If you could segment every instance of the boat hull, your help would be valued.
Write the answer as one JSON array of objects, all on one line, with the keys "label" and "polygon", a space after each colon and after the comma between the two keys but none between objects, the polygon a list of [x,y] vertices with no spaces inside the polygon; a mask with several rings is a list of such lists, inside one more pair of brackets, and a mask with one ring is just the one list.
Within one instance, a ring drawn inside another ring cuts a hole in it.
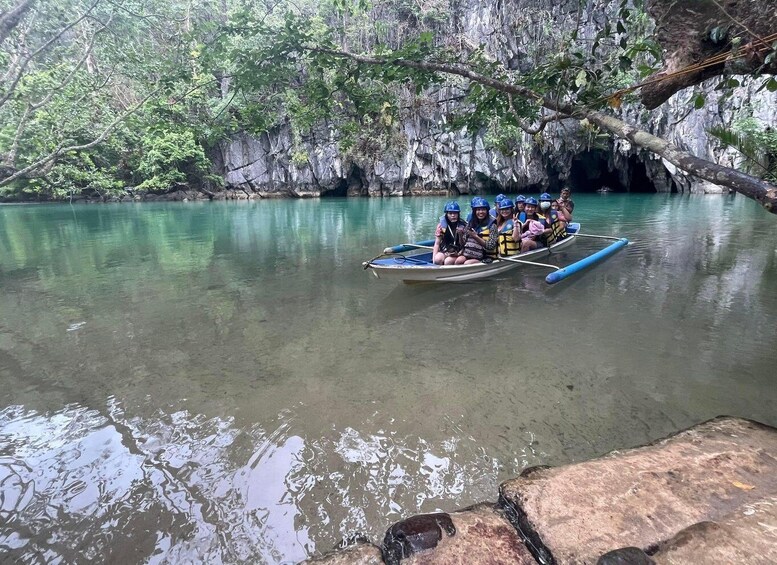
[{"label": "boat hull", "polygon": [[[374,260],[364,264],[366,269],[371,270],[374,276],[380,279],[401,281],[407,283],[446,282],[469,282],[489,278],[523,266],[531,266],[515,261],[497,259],[489,263],[479,263],[467,265],[433,265],[430,251],[413,255],[402,255],[395,257]],[[548,248],[541,248],[510,257],[523,261],[534,261],[572,244],[575,238],[575,233],[570,233],[567,237]]]}]

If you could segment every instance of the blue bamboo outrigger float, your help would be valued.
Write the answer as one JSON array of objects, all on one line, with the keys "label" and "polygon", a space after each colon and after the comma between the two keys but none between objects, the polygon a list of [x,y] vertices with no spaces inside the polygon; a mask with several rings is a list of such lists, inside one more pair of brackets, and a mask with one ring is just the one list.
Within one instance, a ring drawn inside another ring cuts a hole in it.
[{"label": "blue bamboo outrigger float", "polygon": [[[540,248],[509,257],[500,257],[490,262],[465,265],[435,265],[432,260],[433,240],[402,244],[387,248],[375,258],[362,264],[365,270],[369,270],[379,279],[399,280],[405,283],[438,282],[465,282],[489,278],[521,266],[537,266],[552,269],[545,279],[548,284],[554,284],[606,259],[629,243],[628,239],[580,233],[580,223],[570,223],[567,227],[567,236],[548,247]],[[546,263],[536,262],[537,258],[544,257],[570,245],[577,237],[583,237],[613,240],[607,247],[572,264],[562,267]]]}]

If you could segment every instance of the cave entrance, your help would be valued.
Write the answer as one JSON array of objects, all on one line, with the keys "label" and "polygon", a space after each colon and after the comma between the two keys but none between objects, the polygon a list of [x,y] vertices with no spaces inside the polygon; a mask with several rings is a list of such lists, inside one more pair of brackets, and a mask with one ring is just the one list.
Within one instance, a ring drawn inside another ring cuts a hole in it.
[{"label": "cave entrance", "polygon": [[346,197],[350,194],[366,194],[366,188],[363,182],[363,175],[361,169],[355,165],[353,165],[347,177],[339,180],[332,188],[321,193],[321,197],[329,198],[330,197]]},{"label": "cave entrance", "polygon": [[472,179],[472,185],[474,189],[473,194],[485,195],[489,195],[502,193],[506,190],[501,184],[483,173],[475,172]]},{"label": "cave entrance", "polygon": [[576,155],[573,159],[570,173],[569,184],[573,191],[579,193],[589,193],[607,189],[612,192],[647,193],[657,193],[657,187],[648,176],[645,165],[634,155],[629,156],[626,163],[626,170],[610,170],[608,166],[609,158],[609,152],[602,150],[593,150]]}]

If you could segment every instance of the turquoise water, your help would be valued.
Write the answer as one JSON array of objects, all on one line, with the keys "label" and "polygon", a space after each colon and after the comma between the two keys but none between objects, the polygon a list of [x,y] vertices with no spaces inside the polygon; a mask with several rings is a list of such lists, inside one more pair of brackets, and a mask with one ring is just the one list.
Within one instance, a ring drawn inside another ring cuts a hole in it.
[{"label": "turquoise water", "polygon": [[[492,281],[446,286],[405,286],[374,279],[360,265],[387,245],[429,238],[445,198],[349,199],[224,203],[4,206],[0,213],[0,552],[17,561],[292,563],[333,546],[339,539],[360,532],[379,542],[390,523],[419,512],[449,510],[496,497],[498,483],[532,464],[558,465],[649,441],[719,414],[733,414],[777,425],[774,345],[777,332],[777,219],[742,197],[607,194],[577,196],[576,216],[587,232],[628,237],[635,243],[583,275],[548,288],[542,269],[519,269]],[[563,265],[602,247],[598,240],[579,241],[554,260]]]}]

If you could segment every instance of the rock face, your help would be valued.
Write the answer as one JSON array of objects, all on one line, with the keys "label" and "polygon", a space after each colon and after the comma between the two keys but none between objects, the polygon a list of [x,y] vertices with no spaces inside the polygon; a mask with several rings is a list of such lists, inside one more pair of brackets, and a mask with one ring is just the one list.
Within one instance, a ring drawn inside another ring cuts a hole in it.
[{"label": "rock face", "polygon": [[[604,186],[620,190],[647,192],[710,192],[709,187],[643,150],[637,150],[624,140],[594,142],[574,119],[547,126],[541,146],[528,134],[520,134],[508,156],[488,143],[488,132],[448,131],[444,128],[445,114],[440,108],[449,109],[450,89],[424,92],[424,104],[410,105],[390,142],[367,156],[346,155],[340,150],[337,131],[325,124],[302,136],[295,145],[290,127],[281,126],[257,138],[241,133],[221,145],[214,158],[218,172],[224,176],[228,191],[249,196],[391,196],[421,194],[469,194],[473,193],[557,191],[563,183],[578,191],[594,191]],[[579,13],[577,0],[483,0],[462,0],[450,16],[450,27],[439,34],[473,46],[484,46],[487,52],[510,69],[527,70],[536,58],[558,49],[546,18],[567,29],[577,23],[579,37],[592,39],[607,21],[613,23],[619,2],[591,1]],[[717,142],[705,132],[714,125],[728,125],[754,111],[764,125],[777,126],[777,93],[755,92],[762,81],[746,81],[727,99],[714,89],[719,79],[713,79],[694,88],[681,91],[652,113],[638,107],[623,107],[624,118],[703,158],[726,165],[736,165],[740,157],[731,150],[719,150]],[[707,96],[703,109],[694,110],[692,100],[698,92]]]},{"label": "rock face", "polygon": [[[645,447],[612,453],[599,459],[557,468],[536,470],[527,476],[504,482],[500,488],[500,500],[513,511],[513,520],[548,562],[575,564],[594,563],[605,553],[624,547],[635,547],[652,554],[664,540],[679,536],[667,544],[666,555],[679,552],[687,539],[697,539],[700,547],[713,536],[708,532],[723,529],[730,514],[740,518],[749,507],[754,513],[756,506],[767,514],[765,496],[773,497],[777,491],[777,434],[773,428],[741,419],[720,417]],[[735,521],[728,526],[727,536],[736,537],[738,528],[749,531],[749,537],[763,545],[771,544],[771,534]],[[732,542],[724,554],[733,555],[738,549]],[[720,526],[701,526],[697,524],[719,521]],[[695,524],[690,534],[681,533]],[[740,561],[723,559],[719,563]]]}]

